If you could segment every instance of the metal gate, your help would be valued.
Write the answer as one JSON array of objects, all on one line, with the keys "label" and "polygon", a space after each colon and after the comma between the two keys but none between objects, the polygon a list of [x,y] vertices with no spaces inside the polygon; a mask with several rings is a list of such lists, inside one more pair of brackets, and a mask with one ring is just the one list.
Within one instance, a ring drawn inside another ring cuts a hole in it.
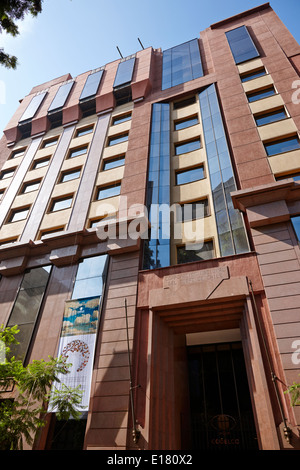
[{"label": "metal gate", "polygon": [[239,450],[258,450],[258,444],[243,354],[241,342],[194,346],[188,348],[191,415],[193,449],[226,451]]}]

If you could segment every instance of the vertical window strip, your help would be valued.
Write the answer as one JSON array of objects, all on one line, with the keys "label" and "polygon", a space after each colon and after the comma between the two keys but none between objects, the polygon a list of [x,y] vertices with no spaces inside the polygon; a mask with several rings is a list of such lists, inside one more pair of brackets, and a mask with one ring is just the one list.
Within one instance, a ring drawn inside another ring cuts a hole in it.
[{"label": "vertical window strip", "polygon": [[151,222],[151,232],[148,240],[145,240],[144,249],[144,269],[151,269],[168,266],[170,265],[170,221],[163,218],[163,214],[157,209],[159,205],[164,204],[170,206],[170,109],[169,104],[159,103],[153,104],[152,115],[149,166],[147,192],[147,201],[149,218]]},{"label": "vertical window strip", "polygon": [[202,92],[199,93],[200,105],[208,163],[209,174],[211,183],[212,191],[221,256],[226,256],[245,252],[249,251],[249,246],[242,216],[236,209],[234,209],[230,193],[236,190],[236,184],[231,162],[226,138],[215,86],[216,85],[212,84]]}]

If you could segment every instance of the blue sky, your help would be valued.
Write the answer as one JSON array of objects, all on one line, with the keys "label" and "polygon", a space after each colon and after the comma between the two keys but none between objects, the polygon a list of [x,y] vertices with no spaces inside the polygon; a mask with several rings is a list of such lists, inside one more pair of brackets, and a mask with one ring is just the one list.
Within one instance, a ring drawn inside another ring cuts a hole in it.
[{"label": "blue sky", "polygon": [[[0,135],[18,106],[21,98],[28,94],[34,86],[68,73],[74,77],[83,72],[94,69],[119,58],[118,47],[124,57],[140,50],[139,37],[145,47],[161,48],[163,50],[199,36],[199,33],[213,23],[264,3],[258,0],[126,0],[114,0],[110,2],[102,0],[44,0],[43,11],[37,18],[27,17],[20,24],[20,34],[16,39],[5,35],[0,36],[0,47],[4,47],[6,52],[18,56],[19,66],[15,71],[0,67]],[[299,16],[300,10],[300,0],[273,0],[269,3],[300,44]]]}]

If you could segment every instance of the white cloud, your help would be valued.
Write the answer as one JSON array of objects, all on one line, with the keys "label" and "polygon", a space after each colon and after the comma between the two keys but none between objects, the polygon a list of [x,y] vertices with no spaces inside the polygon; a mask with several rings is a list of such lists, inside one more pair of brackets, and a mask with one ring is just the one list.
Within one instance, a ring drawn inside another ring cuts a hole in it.
[{"label": "white cloud", "polygon": [[35,18],[30,15],[26,15],[23,20],[16,21],[19,30],[19,34],[18,35],[14,37],[11,35],[4,32],[3,31],[0,37],[0,48],[4,48],[11,47],[14,43],[22,41],[28,35],[32,33],[34,29],[35,23],[36,18]]}]

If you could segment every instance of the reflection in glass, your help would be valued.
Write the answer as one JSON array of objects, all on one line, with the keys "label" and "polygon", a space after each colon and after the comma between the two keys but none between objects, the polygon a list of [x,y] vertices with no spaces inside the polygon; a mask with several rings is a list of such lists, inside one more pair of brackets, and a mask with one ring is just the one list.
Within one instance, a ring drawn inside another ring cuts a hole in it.
[{"label": "reflection in glass", "polygon": [[48,112],[52,112],[56,111],[60,109],[64,106],[72,88],[74,84],[74,80],[63,85],[61,85],[56,94],[48,110]]},{"label": "reflection in glass", "polygon": [[193,182],[200,180],[204,178],[204,170],[203,166],[202,166],[187,170],[181,171],[176,173],[176,185],[180,185]]},{"label": "reflection in glass", "polygon": [[250,251],[242,217],[240,213],[233,208],[232,200],[230,193],[236,190],[236,185],[230,159],[228,147],[217,97],[215,86],[214,84],[199,93],[200,107],[203,121],[204,137],[206,147],[208,162],[208,167],[212,191],[221,256],[225,256]]},{"label": "reflection in glass", "polygon": [[300,147],[300,143],[298,137],[292,137],[290,138],[281,140],[265,144],[265,148],[268,156],[270,156],[290,151],[299,149]]},{"label": "reflection in glass", "polygon": [[84,258],[79,264],[72,295],[71,299],[78,299],[91,297],[96,296],[101,296],[103,292],[104,279],[106,274],[107,263],[108,255],[101,255],[88,258]]},{"label": "reflection in glass", "polygon": [[205,241],[207,242],[188,246],[188,250],[186,246],[177,247],[177,264],[181,264],[189,262],[199,261],[211,259],[214,257],[214,249],[212,241]]},{"label": "reflection in glass", "polygon": [[163,61],[162,84],[162,90],[172,87],[203,76],[203,71],[199,47],[197,38],[190,41],[174,47],[163,52]]},{"label": "reflection in glass", "polygon": [[241,26],[233,30],[226,32],[227,39],[233,56],[236,64],[238,64],[256,57],[259,57],[259,54],[249,33],[246,26]]},{"label": "reflection in glass", "polygon": [[114,89],[120,87],[120,86],[124,86],[130,83],[132,79],[134,69],[135,61],[135,57],[130,57],[132,58],[126,59],[124,60],[119,63],[114,83],[113,87]]},{"label": "reflection in glass", "polygon": [[90,74],[87,78],[84,87],[80,96],[79,101],[81,101],[92,97],[96,95],[101,79],[103,74],[103,70],[97,70],[99,71]]},{"label": "reflection in glass", "polygon": [[47,94],[47,92],[43,92],[33,97],[31,101],[27,107],[20,120],[19,123],[25,123],[25,121],[29,121],[30,120],[34,117],[40,106],[44,100]]},{"label": "reflection in glass", "polygon": [[278,121],[287,118],[286,112],[285,112],[284,108],[283,108],[270,113],[268,113],[262,114],[255,117],[255,119],[257,126],[260,126]]},{"label": "reflection in glass", "polygon": [[144,269],[150,269],[162,267],[170,265],[170,221],[163,217],[156,205],[161,204],[165,204],[169,206],[170,202],[170,109],[169,104],[161,103],[154,103],[152,110],[152,116],[150,146],[149,169],[147,191],[147,198],[148,214],[151,226],[149,235],[150,239],[144,243]]},{"label": "reflection in glass", "polygon": [[18,325],[19,333],[16,338],[20,344],[11,347],[11,356],[15,355],[17,359],[24,360],[27,352],[34,329],[48,281],[51,270],[51,266],[43,266],[45,267],[35,268],[30,270],[24,275],[20,289],[10,316],[7,327],[8,326]]}]

